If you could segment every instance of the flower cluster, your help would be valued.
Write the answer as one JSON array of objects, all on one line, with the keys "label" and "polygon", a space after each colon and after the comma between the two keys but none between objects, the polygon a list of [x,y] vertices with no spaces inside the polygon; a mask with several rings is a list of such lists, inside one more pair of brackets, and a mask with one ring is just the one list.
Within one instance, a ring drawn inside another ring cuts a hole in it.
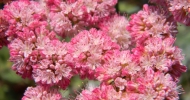
[{"label": "flower cluster", "polygon": [[188,0],[150,0],[150,2],[158,4],[167,9],[164,9],[170,11],[173,16],[175,20],[176,21],[184,24],[188,26],[190,26],[190,11],[189,9],[190,5],[190,1]]},{"label": "flower cluster", "polygon": [[1,50],[2,46],[6,46],[8,43],[7,38],[8,37],[4,34],[8,27],[8,22],[6,22],[3,18],[2,10],[0,10],[0,48]]},{"label": "flower cluster", "polygon": [[25,96],[21,99],[24,100],[60,100],[61,96],[56,88],[53,88],[53,89],[41,86],[36,86],[38,87],[28,87],[26,92],[24,94]]},{"label": "flower cluster", "polygon": [[115,44],[117,43],[112,42],[110,37],[105,33],[101,31],[97,31],[96,29],[91,29],[88,31],[83,31],[81,32],[73,38],[72,39],[70,43],[70,46],[69,51],[72,56],[73,61],[72,63],[76,66],[74,66],[81,76],[84,77],[86,76],[91,79],[92,78],[93,80],[94,72],[97,67],[101,66],[104,62],[103,61],[104,56],[106,55],[108,51],[115,50],[119,50],[119,45]]},{"label": "flower cluster", "polygon": [[46,1],[46,2],[50,12],[48,14],[50,26],[50,28],[56,32],[59,36],[63,37],[68,36],[72,36],[83,30],[91,28],[97,26],[98,23],[102,21],[102,19],[109,16],[110,15],[115,13],[115,9],[114,6],[116,5],[117,1],[118,0],[67,0],[64,2],[61,1],[63,0],[43,0]]},{"label": "flower cluster", "polygon": [[128,29],[131,35],[135,40],[138,46],[138,44],[140,44],[145,43],[143,42],[149,38],[156,37],[163,38],[174,37],[176,35],[177,31],[177,26],[176,21],[173,20],[172,16],[169,16],[167,11],[163,10],[163,8],[155,6],[149,6],[145,4],[143,7],[143,10],[140,11],[136,14],[131,15],[130,18],[131,18],[129,26],[127,26],[127,31]]},{"label": "flower cluster", "polygon": [[[75,75],[79,75],[82,79],[86,78],[100,81],[100,86],[95,88],[85,89],[76,97],[76,100],[150,100],[154,99],[159,100],[178,100],[181,87],[177,85],[177,84],[182,73],[186,71],[186,67],[182,64],[183,56],[180,49],[174,45],[176,39],[177,29],[177,22],[181,22],[189,26],[188,7],[189,1],[172,0],[170,1],[160,0],[150,0],[151,3],[158,3],[160,6],[150,6],[147,4],[144,5],[142,10],[137,13],[130,16],[130,20],[116,13],[114,7],[118,0],[33,0],[17,0],[5,5],[4,9],[0,11],[0,48],[7,45],[10,52],[10,56],[9,60],[13,62],[12,69],[18,74],[24,78],[28,78],[34,80],[37,85],[36,87],[29,87],[24,94],[22,100],[57,100],[64,99],[58,91],[61,89],[66,89],[70,83],[70,79]],[[67,37],[72,38],[68,43],[64,39]]]}]

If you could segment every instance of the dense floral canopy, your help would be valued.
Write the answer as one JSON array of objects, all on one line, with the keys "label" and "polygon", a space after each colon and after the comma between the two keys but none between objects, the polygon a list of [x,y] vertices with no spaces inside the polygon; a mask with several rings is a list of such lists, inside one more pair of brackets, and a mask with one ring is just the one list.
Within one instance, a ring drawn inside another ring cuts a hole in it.
[{"label": "dense floral canopy", "polygon": [[[7,46],[10,52],[10,56],[9,60],[13,63],[12,69],[20,76],[34,80],[37,86],[35,87],[28,87],[22,99],[23,100],[57,100],[64,99],[59,92],[59,89],[66,89],[70,83],[70,79],[75,75],[79,75],[82,79],[86,78],[100,81],[100,86],[90,89],[85,89],[74,99],[79,100],[154,100],[175,100],[179,99],[180,88],[177,84],[182,73],[186,71],[186,67],[182,64],[183,56],[180,49],[174,45],[176,39],[177,29],[177,22],[183,23],[186,25],[190,25],[189,9],[190,3],[188,0],[149,0],[152,4],[156,3],[158,5],[151,5],[145,4],[139,12],[130,16],[129,20],[124,16],[117,14],[114,6],[117,4],[117,0],[17,0],[5,5],[4,9],[0,11],[0,48],[3,46]],[[63,40],[68,37],[72,39],[68,42]]]}]

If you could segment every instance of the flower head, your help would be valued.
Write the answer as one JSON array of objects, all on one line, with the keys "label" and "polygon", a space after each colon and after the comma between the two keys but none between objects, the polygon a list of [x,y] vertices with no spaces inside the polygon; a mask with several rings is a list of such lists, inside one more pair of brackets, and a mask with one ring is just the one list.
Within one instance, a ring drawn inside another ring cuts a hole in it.
[{"label": "flower head", "polygon": [[75,62],[75,68],[79,68],[79,74],[81,73],[82,77],[83,75],[85,76],[89,74],[88,78],[89,77],[93,75],[95,70],[98,66],[101,66],[103,54],[104,55],[107,51],[112,50],[118,50],[119,48],[119,47],[116,43],[112,42],[111,38],[107,36],[104,32],[100,31],[95,30],[97,29],[92,29],[89,31],[83,31],[81,32],[73,38],[72,38],[71,42],[71,46],[72,46],[69,51],[73,56]]},{"label": "flower head", "polygon": [[162,9],[158,7],[154,7],[146,5],[144,5],[143,8],[144,9],[140,11],[136,14],[134,14],[130,17],[131,19],[127,28],[129,32],[130,32],[132,37],[134,38],[138,45],[139,44],[143,44],[145,40],[149,39],[147,38],[155,37],[166,38],[175,36],[175,35],[177,32],[176,26],[176,22],[174,21],[170,21],[169,19],[173,18],[167,15],[167,11],[165,11]]},{"label": "flower head", "polygon": [[122,49],[128,49],[131,44],[131,37],[130,33],[126,30],[126,28],[128,25],[129,24],[127,19],[123,16],[116,15],[112,17],[107,19],[107,20],[100,24],[100,26],[101,30],[105,31],[108,35],[109,36],[110,36],[112,40],[120,45]]},{"label": "flower head", "polygon": [[8,24],[9,25],[7,21],[6,22],[2,13],[2,10],[0,10],[0,48],[1,50],[2,46],[7,46],[8,42],[9,43],[7,39],[6,32],[8,28]]},{"label": "flower head", "polygon": [[24,94],[24,97],[23,95],[22,100],[60,100],[61,98],[61,94],[57,91],[59,90],[55,88],[53,89],[52,89],[48,87],[40,86],[36,86],[38,87],[28,87]]},{"label": "flower head", "polygon": [[170,5],[169,9],[172,13],[174,17],[175,20],[189,26],[190,24],[190,10],[189,9],[190,5],[190,1],[188,0],[169,0],[169,5]]}]

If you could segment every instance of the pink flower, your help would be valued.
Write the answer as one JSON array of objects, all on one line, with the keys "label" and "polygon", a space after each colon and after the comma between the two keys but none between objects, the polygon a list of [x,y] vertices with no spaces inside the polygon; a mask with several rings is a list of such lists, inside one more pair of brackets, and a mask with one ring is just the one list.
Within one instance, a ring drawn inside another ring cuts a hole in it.
[{"label": "pink flower", "polygon": [[102,0],[104,1],[99,1],[99,4],[97,6],[96,11],[94,11],[95,13],[93,17],[94,19],[94,17],[98,17],[98,21],[101,22],[101,18],[102,18],[113,15],[115,14],[115,10],[114,6],[117,4],[118,0]]},{"label": "pink flower", "polygon": [[100,24],[101,31],[102,30],[106,32],[107,32],[108,36],[110,36],[114,42],[118,43],[121,47],[123,49],[128,49],[131,44],[131,37],[130,33],[126,30],[126,28],[128,25],[128,20],[123,16],[116,15],[112,17],[107,19],[107,20]]},{"label": "pink flower", "polygon": [[66,36],[71,36],[75,35],[71,33],[72,29],[72,23],[69,19],[69,18],[65,16],[62,12],[58,12],[60,13],[51,13],[49,14],[51,21],[50,20],[50,25],[51,29],[55,31],[58,35],[64,38]]},{"label": "pink flower", "polygon": [[36,48],[42,50],[40,49],[44,49],[47,44],[52,40],[59,40],[56,38],[56,34],[54,32],[50,31],[45,27],[47,26],[42,25],[44,26],[42,26],[35,28],[34,32],[36,36],[35,38],[35,42]]},{"label": "pink flower", "polygon": [[[96,29],[92,29],[89,31],[83,31],[81,32],[73,38],[72,37],[71,44],[72,48],[69,48],[69,52],[73,55],[74,61],[73,63],[75,63],[75,68],[79,68],[79,74],[81,73],[82,76],[85,76],[89,74],[88,78],[94,74],[94,70],[99,66],[101,66],[102,58],[105,53],[110,50],[118,50],[119,48],[119,46],[115,43],[110,40],[112,39],[108,37],[105,33],[101,31],[97,31]],[[86,73],[83,73],[84,72]]]},{"label": "pink flower", "polygon": [[[68,61],[63,57],[66,57],[67,53],[67,45],[66,43],[62,43],[58,40],[52,40],[44,45],[44,48],[40,49],[42,58],[41,59],[37,61],[37,64],[33,66],[33,77],[35,81],[35,82],[52,86],[52,85],[56,85],[55,84],[60,86],[64,89],[69,85],[70,79],[73,75],[72,76],[72,71],[71,67],[68,63]],[[44,55],[46,56],[43,56]]]},{"label": "pink flower", "polygon": [[187,71],[187,67],[178,62],[177,62],[171,66],[170,69],[169,74],[171,74],[172,78],[173,76],[174,81],[178,82],[179,80],[179,76],[180,78],[181,74]]},{"label": "pink flower", "polygon": [[171,11],[173,15],[175,20],[189,26],[190,24],[190,9],[189,11],[190,4],[189,0],[169,0],[169,4],[170,4],[169,10]]},{"label": "pink flower", "polygon": [[133,62],[133,57],[130,53],[130,51],[123,51],[121,52],[116,50],[114,51],[107,52],[104,56],[103,61],[104,62],[103,66],[101,66],[97,67],[96,72],[96,74],[95,75],[98,80],[104,82],[108,82],[108,84],[110,80],[113,80],[119,76],[134,75],[140,70],[140,68],[134,60]]},{"label": "pink flower", "polygon": [[40,86],[40,85],[36,87],[28,87],[24,94],[24,97],[23,95],[22,100],[60,100],[61,98],[61,94],[59,93],[57,88],[52,89],[48,87]]},{"label": "pink flower", "polygon": [[181,55],[181,50],[178,48],[173,46],[175,40],[172,38],[168,38],[164,40],[163,40],[160,38],[153,38],[148,40],[147,40],[145,44],[146,46],[144,48],[144,52],[140,58],[141,66],[146,69],[150,68],[150,67],[154,69],[155,67],[158,70],[165,72],[165,73],[171,70],[171,66],[176,64],[176,62],[181,62],[183,58],[182,53]]},{"label": "pink flower", "polygon": [[[26,0],[14,1],[12,3],[5,5],[4,10],[3,8],[3,13],[5,17],[5,20],[9,23],[8,32],[7,30],[6,35],[13,37],[15,37],[16,33],[19,32],[23,31],[23,28],[27,28],[26,27],[30,29],[31,28],[36,27],[36,23],[38,25],[42,25],[46,23],[46,18],[44,18],[46,12],[44,6],[40,5],[39,2],[32,1]],[[15,10],[16,9],[18,10]]]},{"label": "pink flower", "polygon": [[114,13],[115,13],[115,9],[114,6],[116,5],[117,1],[118,0],[95,1],[97,0],[69,0],[65,1],[55,0],[43,0],[44,4],[45,2],[50,11],[49,17],[51,21],[50,21],[51,23],[50,24],[52,29],[57,32],[57,34],[61,36],[62,37],[71,36],[75,35],[79,32],[83,30],[91,28],[95,26],[98,26],[98,23],[102,21],[105,18]]},{"label": "pink flower", "polygon": [[[23,32],[17,32],[17,38],[12,40],[8,46],[8,47],[10,51],[10,61],[14,62],[13,63],[13,67],[12,65],[13,70],[14,70],[20,75],[24,78],[29,77],[27,78],[31,78],[32,70],[33,70],[32,67],[33,66],[37,64],[37,61],[41,59],[40,57],[45,56],[43,55],[39,56],[40,52],[41,51],[37,51],[42,49],[39,49],[44,47],[44,45],[39,45],[38,37],[39,38],[46,37],[43,35],[50,36],[45,38],[48,38],[50,42],[50,39],[55,39],[55,36],[50,34],[53,34],[51,33],[45,29],[44,30],[44,26],[39,27],[41,28],[37,28],[33,31],[31,31],[27,28],[25,28],[24,27]],[[37,46],[41,46],[40,48]],[[41,41],[39,42],[42,42],[42,38]]]},{"label": "pink flower", "polygon": [[136,75],[135,78],[131,78],[131,81],[128,81],[126,85],[126,90],[129,94],[130,95],[134,94],[138,95],[137,98],[152,99],[164,99],[168,97],[170,98],[170,97],[176,100],[176,99],[180,98],[178,96],[177,86],[176,85],[177,83],[173,81],[172,77],[168,74],[166,74],[159,72],[154,72],[151,68],[144,73],[146,74]]},{"label": "pink flower", "polygon": [[157,96],[156,96],[155,100],[156,98],[158,99],[162,99],[170,97],[169,98],[171,97],[176,100],[179,99],[177,87],[177,83],[173,81],[172,77],[168,74],[164,75],[163,73],[157,72],[154,74],[152,86],[155,91]]},{"label": "pink flower", "polygon": [[8,24],[7,20],[6,22],[2,13],[2,10],[0,10],[0,50],[3,46],[7,46],[7,45],[9,42],[7,40],[6,32],[8,28]]},{"label": "pink flower", "polygon": [[124,89],[127,82],[126,80],[119,77],[117,77],[114,82],[116,87],[120,88],[119,89],[119,90],[123,90]]},{"label": "pink flower", "polygon": [[140,11],[136,14],[134,14],[130,17],[131,19],[127,28],[127,29],[131,34],[131,35],[135,40],[137,43],[138,44],[143,44],[145,40],[149,38],[154,37],[166,38],[175,36],[175,35],[177,32],[176,26],[176,22],[174,21],[170,21],[171,17],[169,16],[167,16],[167,12],[160,8],[156,7],[148,6],[149,5],[144,5],[143,8],[144,9]]},{"label": "pink flower", "polygon": [[104,65],[102,68],[102,66],[97,68],[96,71],[96,76],[99,81],[108,81],[109,84],[109,81],[115,78],[120,75],[121,71],[120,73],[121,68],[122,67],[116,64],[111,64],[109,65]]},{"label": "pink flower", "polygon": [[[131,16],[129,21],[123,16],[116,14],[115,7],[117,0],[31,0],[18,0],[6,5],[3,10],[0,10],[0,48],[7,45],[10,52],[10,60],[13,64],[12,68],[18,74],[25,78],[33,79],[38,86],[27,88],[22,100],[58,100],[63,99],[58,91],[61,89],[66,89],[70,83],[71,77],[78,74],[82,79],[86,78],[91,79],[96,79],[101,82],[99,87],[90,86],[82,91],[76,98],[76,100],[162,100],[167,99],[174,100],[179,99],[179,91],[180,87],[176,85],[182,73],[188,69],[182,64],[183,56],[179,48],[174,46],[175,40],[175,36],[177,32],[177,25],[175,20],[189,25],[189,1],[185,0],[172,0],[168,1],[164,0],[150,0],[151,3],[156,3],[160,6],[149,6],[145,4],[142,10]],[[72,38],[69,42],[60,41],[66,37]],[[169,9],[173,15],[169,14],[167,7],[171,7]]]},{"label": "pink flower", "polygon": [[78,95],[76,99],[79,100],[102,100],[100,99],[109,100],[120,100],[121,98],[121,92],[119,92],[115,91],[113,87],[110,85],[101,85],[100,87],[96,88],[95,89],[91,91],[85,90],[82,91],[80,95]]},{"label": "pink flower", "polygon": [[13,63],[13,67],[12,65],[13,70],[14,70],[24,78],[28,77],[29,79],[31,76],[31,70],[32,70],[31,66],[28,62],[26,58],[30,56],[29,55],[32,53],[32,49],[34,49],[34,44],[29,42],[30,41],[25,41],[25,42],[19,39],[16,39],[12,41],[8,46],[8,47],[10,51],[10,61],[14,62]]},{"label": "pink flower", "polygon": [[88,13],[95,11],[98,4],[99,3],[95,0],[85,0],[84,3],[87,14]]}]

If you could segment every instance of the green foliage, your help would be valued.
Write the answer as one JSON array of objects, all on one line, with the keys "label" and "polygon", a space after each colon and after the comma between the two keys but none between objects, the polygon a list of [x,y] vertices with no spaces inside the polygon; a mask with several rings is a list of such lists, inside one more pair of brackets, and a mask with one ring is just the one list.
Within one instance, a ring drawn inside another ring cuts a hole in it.
[{"label": "green foliage", "polygon": [[9,52],[7,48],[5,47],[3,47],[0,51],[0,100],[18,100],[22,97],[24,90],[25,92],[26,87],[30,85],[30,86],[34,83],[27,79],[25,80],[23,79],[12,70],[11,69],[12,64],[9,60],[8,62],[9,54]]},{"label": "green foliage", "polygon": [[190,43],[189,45],[190,41],[190,28],[183,25],[179,24],[178,29],[179,33],[177,35],[176,45],[180,47],[182,49],[182,53],[183,53],[185,57],[183,62],[184,64],[185,65],[186,65],[188,69],[186,73],[183,74],[181,78],[180,83],[184,89],[185,91],[186,92],[182,94],[182,99],[185,100],[190,100],[190,69],[189,71],[190,67]]}]

